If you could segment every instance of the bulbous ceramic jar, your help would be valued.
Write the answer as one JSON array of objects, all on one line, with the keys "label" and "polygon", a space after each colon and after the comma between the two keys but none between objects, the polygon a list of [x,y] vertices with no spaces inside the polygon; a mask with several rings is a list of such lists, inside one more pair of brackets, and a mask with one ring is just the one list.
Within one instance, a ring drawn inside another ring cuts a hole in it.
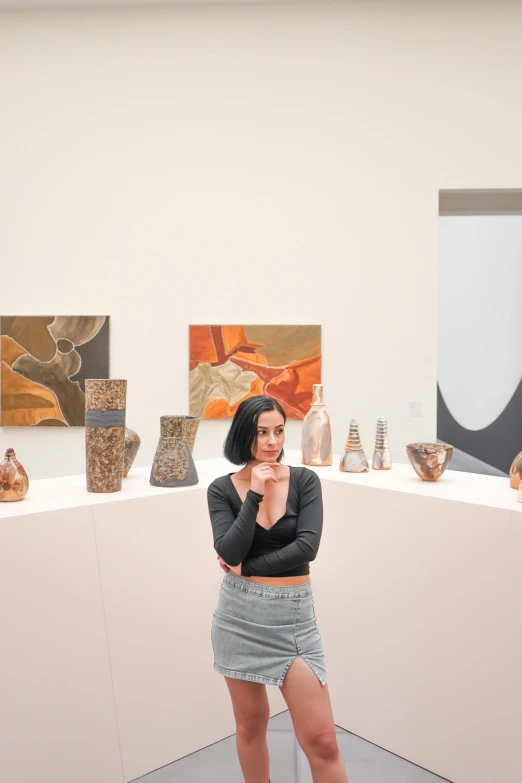
[{"label": "bulbous ceramic jar", "polygon": [[16,454],[11,447],[5,453],[4,461],[0,465],[0,501],[8,502],[22,500],[27,493],[29,486],[29,480],[25,470],[21,464],[16,458]]}]

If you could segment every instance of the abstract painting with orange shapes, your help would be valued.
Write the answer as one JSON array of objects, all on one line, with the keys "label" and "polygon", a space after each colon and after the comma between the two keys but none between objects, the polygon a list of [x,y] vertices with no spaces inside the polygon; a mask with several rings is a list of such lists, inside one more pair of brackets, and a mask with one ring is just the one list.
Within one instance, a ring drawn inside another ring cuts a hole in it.
[{"label": "abstract painting with orange shapes", "polygon": [[321,326],[290,325],[252,326],[228,325],[193,325],[189,327],[190,345],[190,362],[189,367],[190,389],[190,415],[208,419],[232,418],[242,400],[258,395],[274,397],[280,403],[289,419],[303,419],[310,408],[314,384],[321,383]]},{"label": "abstract painting with orange shapes", "polygon": [[0,316],[0,426],[85,426],[85,378],[109,378],[109,316]]}]

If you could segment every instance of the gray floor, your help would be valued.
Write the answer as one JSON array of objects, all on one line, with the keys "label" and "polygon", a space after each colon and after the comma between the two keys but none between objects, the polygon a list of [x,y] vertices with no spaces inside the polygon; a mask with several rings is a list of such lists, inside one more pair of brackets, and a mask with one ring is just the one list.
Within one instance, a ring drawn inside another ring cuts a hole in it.
[{"label": "gray floor", "polygon": [[[380,748],[338,727],[337,732],[338,742],[346,767],[350,783],[447,783],[443,779]],[[235,739],[234,735],[138,779],[139,783],[244,783],[236,753]],[[313,783],[307,760],[296,740],[289,711],[285,711],[271,718],[268,727],[268,741],[271,763],[271,783]]]}]

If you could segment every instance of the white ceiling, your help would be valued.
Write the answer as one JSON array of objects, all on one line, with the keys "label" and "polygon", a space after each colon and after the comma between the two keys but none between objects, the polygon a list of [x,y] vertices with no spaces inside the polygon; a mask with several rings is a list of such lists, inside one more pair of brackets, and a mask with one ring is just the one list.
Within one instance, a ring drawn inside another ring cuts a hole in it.
[{"label": "white ceiling", "polygon": [[17,10],[36,9],[81,8],[104,7],[150,7],[187,5],[185,6],[204,5],[214,5],[234,3],[238,4],[261,3],[267,4],[272,3],[299,3],[310,2],[314,0],[0,0],[0,9],[13,9]]}]

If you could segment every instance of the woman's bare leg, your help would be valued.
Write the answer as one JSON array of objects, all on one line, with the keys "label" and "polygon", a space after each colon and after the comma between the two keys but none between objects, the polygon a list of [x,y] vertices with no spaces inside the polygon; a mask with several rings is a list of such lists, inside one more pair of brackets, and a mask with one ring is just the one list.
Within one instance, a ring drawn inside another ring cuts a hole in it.
[{"label": "woman's bare leg", "polygon": [[348,783],[346,769],[338,747],[332,709],[327,685],[323,686],[305,661],[298,657],[290,666],[286,674],[281,691],[290,711],[296,737],[309,762],[314,783]]},{"label": "woman's bare leg", "polygon": [[270,715],[269,704],[265,685],[244,680],[225,677],[226,682],[231,696],[236,724],[236,745],[240,764],[244,777],[245,783],[268,783],[270,775],[269,768],[269,754],[267,742],[267,728]]}]

